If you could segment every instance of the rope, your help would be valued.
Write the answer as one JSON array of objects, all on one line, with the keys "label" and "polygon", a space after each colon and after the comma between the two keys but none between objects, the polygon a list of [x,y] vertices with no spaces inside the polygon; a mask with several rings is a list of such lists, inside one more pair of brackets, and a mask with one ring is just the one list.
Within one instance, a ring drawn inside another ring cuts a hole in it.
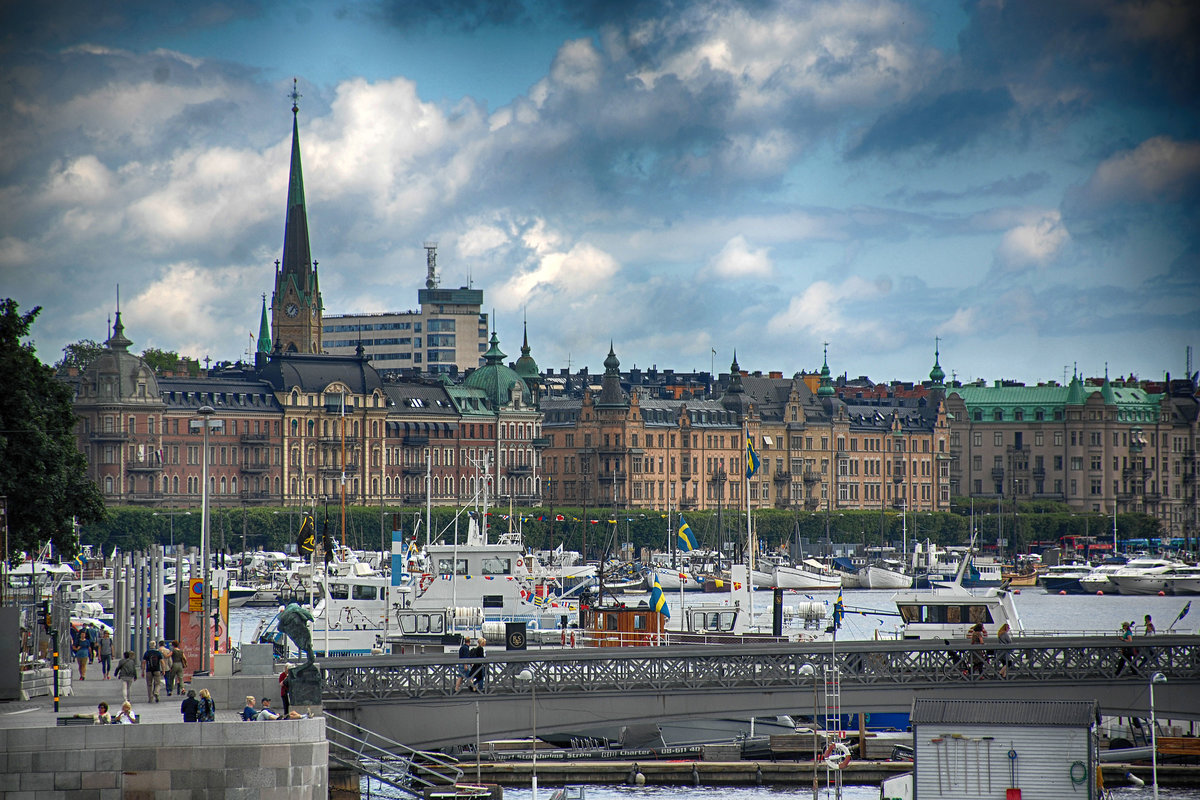
[{"label": "rope", "polygon": [[1086,784],[1088,780],[1088,767],[1082,760],[1076,760],[1071,765],[1069,771],[1069,776],[1074,788],[1080,785]]}]

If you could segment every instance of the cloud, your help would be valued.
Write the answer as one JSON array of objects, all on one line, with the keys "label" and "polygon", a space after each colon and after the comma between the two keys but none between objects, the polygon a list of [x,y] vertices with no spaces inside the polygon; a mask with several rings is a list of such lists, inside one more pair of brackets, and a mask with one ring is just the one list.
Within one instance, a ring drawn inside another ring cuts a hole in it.
[{"label": "cloud", "polygon": [[798,295],[792,297],[786,308],[768,319],[766,331],[773,336],[795,336],[798,332],[818,337],[838,337],[840,346],[854,346],[868,344],[884,346],[888,338],[886,327],[879,320],[857,314],[855,310],[892,294],[892,283],[883,277],[872,282],[857,276],[852,276],[839,283],[822,280],[813,282]]},{"label": "cloud", "polygon": [[965,336],[969,335],[979,327],[979,309],[975,307],[959,307],[951,317],[936,328],[936,332],[941,335],[954,335]]},{"label": "cloud", "polygon": [[1055,210],[1046,212],[1005,232],[995,257],[995,265],[1003,271],[1011,272],[1032,268],[1044,267],[1053,260],[1070,240],[1069,233],[1063,224],[1060,211]]},{"label": "cloud", "polygon": [[1200,141],[1179,141],[1167,136],[1157,136],[1142,142],[1135,149],[1118,152],[1098,164],[1085,184],[1069,195],[1069,202],[1073,210],[1084,213],[1094,213],[1130,205],[1168,205],[1180,203],[1195,204],[1200,195]]},{"label": "cloud", "polygon": [[1044,171],[1037,171],[1003,178],[983,184],[969,186],[959,191],[931,190],[916,190],[905,187],[889,193],[886,198],[891,201],[923,206],[943,202],[994,197],[1022,197],[1046,187],[1051,181],[1050,175]]},{"label": "cloud", "polygon": [[934,155],[944,155],[962,150],[984,134],[1007,125],[1016,105],[1011,93],[1006,88],[969,88],[942,93],[897,107],[881,116],[863,135],[859,142],[848,151],[848,158],[855,159],[876,154],[887,155],[894,152],[915,149],[927,150]]},{"label": "cloud", "polygon": [[751,249],[744,236],[739,234],[727,241],[721,251],[714,256],[699,276],[701,279],[712,277],[721,279],[770,278],[772,271],[772,262],[767,248]]}]

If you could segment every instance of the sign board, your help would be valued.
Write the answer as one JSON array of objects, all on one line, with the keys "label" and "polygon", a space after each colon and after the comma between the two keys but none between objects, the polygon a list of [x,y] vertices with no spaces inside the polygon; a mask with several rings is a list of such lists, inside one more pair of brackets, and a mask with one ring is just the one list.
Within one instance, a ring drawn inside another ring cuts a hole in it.
[{"label": "sign board", "polygon": [[197,578],[191,578],[189,584],[188,611],[194,613],[203,611],[203,579]]}]

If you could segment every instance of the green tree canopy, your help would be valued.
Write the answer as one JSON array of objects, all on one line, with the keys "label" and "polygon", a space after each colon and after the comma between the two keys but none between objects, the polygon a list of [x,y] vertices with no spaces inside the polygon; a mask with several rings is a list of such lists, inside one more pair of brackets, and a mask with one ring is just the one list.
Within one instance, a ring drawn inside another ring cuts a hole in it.
[{"label": "green tree canopy", "polygon": [[173,351],[166,351],[156,348],[148,348],[143,351],[141,356],[148,366],[160,375],[165,371],[174,371],[178,369],[181,360],[179,354]]},{"label": "green tree canopy", "polygon": [[90,523],[104,519],[105,507],[96,485],[88,478],[85,457],[78,449],[73,429],[76,421],[70,387],[56,378],[54,369],[39,362],[32,345],[24,342],[41,307],[21,315],[14,299],[0,301],[0,374],[5,378],[5,391],[0,392],[0,496],[7,496],[9,552],[36,551],[48,540],[64,555],[73,555],[78,548],[73,522]]},{"label": "green tree canopy", "polygon": [[[63,349],[63,357],[54,364],[54,370],[61,372],[69,368],[75,368],[82,372],[105,350],[105,346],[90,339],[82,339],[67,345]],[[37,309],[32,313],[36,315]]]}]

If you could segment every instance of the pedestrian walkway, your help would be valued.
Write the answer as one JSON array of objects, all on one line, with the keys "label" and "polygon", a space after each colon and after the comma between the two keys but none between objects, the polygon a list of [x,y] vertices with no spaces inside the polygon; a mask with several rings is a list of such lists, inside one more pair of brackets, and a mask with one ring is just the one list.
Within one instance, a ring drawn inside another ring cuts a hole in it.
[{"label": "pedestrian walkway", "polygon": [[[122,702],[122,684],[118,679],[90,678],[84,681],[72,679],[70,689],[71,695],[60,696],[59,711],[55,713],[53,700],[51,696],[33,698],[27,701],[0,701],[0,729],[9,729],[57,726],[57,717],[67,717],[77,714],[95,714],[99,701],[107,702],[111,713],[115,716],[120,710]],[[166,696],[165,689],[160,688],[160,703],[146,703],[146,682],[140,677],[133,685],[131,691],[131,703],[140,723],[183,723],[180,705],[186,694]],[[242,708],[240,703],[236,709],[217,709],[217,721],[236,721]],[[95,672],[99,677],[99,664]]]}]

